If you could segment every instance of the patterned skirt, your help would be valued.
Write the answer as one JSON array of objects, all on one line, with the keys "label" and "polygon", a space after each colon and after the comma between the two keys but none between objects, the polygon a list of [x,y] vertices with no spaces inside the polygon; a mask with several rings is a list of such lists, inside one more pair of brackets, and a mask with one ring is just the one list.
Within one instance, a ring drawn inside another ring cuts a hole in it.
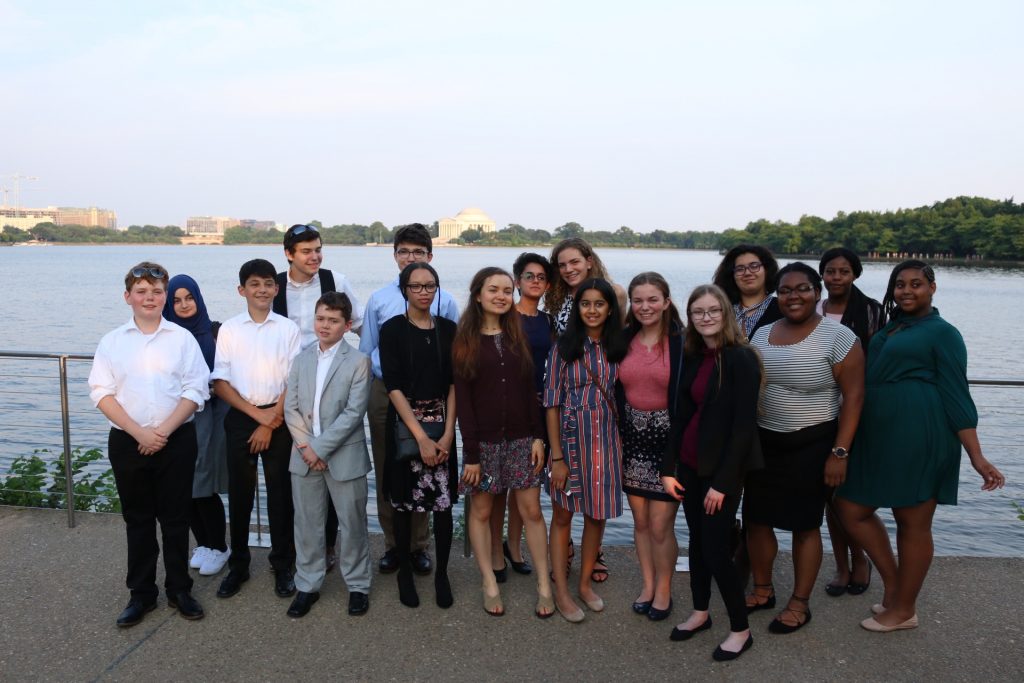
[{"label": "patterned skirt", "polygon": [[[398,461],[394,456],[394,421],[398,419],[393,407],[389,407],[387,434],[389,456],[387,466],[385,489],[393,507],[397,510],[409,512],[442,512],[450,510],[457,500],[457,489],[453,490],[452,486],[457,480],[457,456],[454,442],[448,460],[436,466],[428,466],[418,457],[405,461]],[[410,402],[414,415],[422,422],[444,422],[443,400],[439,399],[417,400]]]},{"label": "patterned skirt", "polygon": [[[480,442],[480,462],[482,478],[488,476],[491,480],[486,493],[499,494],[509,489],[517,490],[539,487],[544,480],[544,469],[535,474],[531,462],[533,436],[502,442]],[[470,487],[460,482],[460,494],[477,493],[482,490],[478,487]]]},{"label": "patterned skirt", "polygon": [[642,411],[634,409],[627,402],[620,426],[623,449],[623,491],[628,494],[654,500],[671,502],[675,500],[665,492],[660,479],[660,467],[670,431],[670,420],[668,410]]}]

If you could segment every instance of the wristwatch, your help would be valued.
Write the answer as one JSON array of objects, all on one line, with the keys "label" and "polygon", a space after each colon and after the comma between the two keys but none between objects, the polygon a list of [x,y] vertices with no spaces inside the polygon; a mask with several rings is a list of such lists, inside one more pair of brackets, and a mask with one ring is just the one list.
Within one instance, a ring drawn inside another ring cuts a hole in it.
[{"label": "wristwatch", "polygon": [[849,450],[845,448],[840,446],[836,446],[831,449],[831,454],[835,456],[836,458],[841,460],[845,459],[849,457]]}]

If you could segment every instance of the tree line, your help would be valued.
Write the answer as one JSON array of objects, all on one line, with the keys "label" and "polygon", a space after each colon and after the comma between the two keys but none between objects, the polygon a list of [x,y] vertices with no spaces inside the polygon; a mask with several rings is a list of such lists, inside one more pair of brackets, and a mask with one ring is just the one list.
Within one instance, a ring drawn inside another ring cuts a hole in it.
[{"label": "tree line", "polygon": [[[974,258],[994,260],[1024,260],[1024,203],[975,197],[955,197],[928,206],[884,212],[872,211],[840,212],[831,220],[804,214],[795,223],[758,219],[741,228],[722,231],[674,231],[659,229],[643,234],[623,225],[615,230],[588,230],[575,221],[551,229],[529,229],[515,222],[496,232],[466,231],[453,243],[480,246],[547,246],[566,237],[582,236],[595,246],[725,250],[741,243],[761,243],[780,255],[815,254],[835,246],[845,246],[861,254],[893,255],[910,253],[959,258]],[[27,231],[7,227],[0,235],[0,242],[24,241],[105,243],[126,242],[179,243],[183,232],[178,226],[131,226],[125,231],[42,223]],[[395,227],[389,228],[382,223],[325,225],[318,221],[311,221],[320,231],[325,244],[352,245],[392,242]],[[284,234],[278,230],[253,230],[236,226],[225,231],[224,244],[280,244]],[[436,237],[437,223],[428,223]]]}]

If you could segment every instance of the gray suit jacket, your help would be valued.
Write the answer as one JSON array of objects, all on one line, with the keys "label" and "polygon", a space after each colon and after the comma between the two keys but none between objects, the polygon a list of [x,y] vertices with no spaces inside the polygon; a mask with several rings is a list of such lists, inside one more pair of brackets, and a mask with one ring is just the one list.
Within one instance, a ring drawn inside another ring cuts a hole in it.
[{"label": "gray suit jacket", "polygon": [[[330,475],[336,481],[346,481],[367,475],[371,468],[363,422],[369,400],[371,373],[370,358],[345,342],[341,341],[325,380],[320,403],[320,436],[314,438],[312,413],[315,398],[318,344],[314,344],[303,351],[293,361],[288,381],[284,417],[295,444],[305,443],[312,447],[320,459],[327,462]],[[293,446],[288,471],[305,477],[310,472],[297,448]]]}]

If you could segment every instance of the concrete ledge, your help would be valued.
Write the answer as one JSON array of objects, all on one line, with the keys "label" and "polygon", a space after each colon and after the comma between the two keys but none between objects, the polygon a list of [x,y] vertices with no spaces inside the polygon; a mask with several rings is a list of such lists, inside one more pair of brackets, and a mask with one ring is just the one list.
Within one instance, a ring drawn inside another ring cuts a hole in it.
[{"label": "concrete ledge", "polygon": [[[347,593],[338,573],[328,576],[320,600],[306,618],[292,621],[285,614],[289,601],[274,596],[264,549],[254,549],[253,577],[233,599],[217,600],[215,593],[220,577],[196,577],[194,593],[208,612],[204,621],[188,622],[166,607],[166,600],[137,627],[120,631],[113,623],[126,602],[124,527],[118,515],[79,514],[77,528],[67,529],[65,512],[0,508],[0,589],[0,681],[414,680],[695,680],[1024,681],[1024,620],[1020,606],[1024,559],[938,558],[933,566],[920,603],[920,629],[890,634],[871,634],[857,626],[882,595],[878,577],[864,596],[828,598],[822,590],[829,571],[823,571],[812,598],[813,623],[794,635],[776,636],[766,632],[773,613],[759,612],[751,616],[755,646],[736,663],[713,663],[710,653],[727,632],[728,622],[718,595],[711,599],[715,628],[683,644],[667,640],[672,626],[685,618],[690,605],[687,574],[676,575],[674,615],[655,624],[629,610],[640,582],[631,548],[607,548],[612,578],[598,589],[608,606],[602,614],[588,613],[585,623],[573,626],[556,615],[545,622],[534,617],[534,579],[513,574],[502,588],[507,615],[495,619],[483,613],[476,565],[454,550],[450,575],[457,603],[448,611],[434,606],[432,579],[416,579],[423,605],[415,611],[399,605],[394,576],[375,576],[369,615],[356,619],[346,616]],[[776,585],[780,598],[790,592],[791,572],[787,557],[778,561]],[[374,537],[373,554],[379,556],[382,539]]]}]

